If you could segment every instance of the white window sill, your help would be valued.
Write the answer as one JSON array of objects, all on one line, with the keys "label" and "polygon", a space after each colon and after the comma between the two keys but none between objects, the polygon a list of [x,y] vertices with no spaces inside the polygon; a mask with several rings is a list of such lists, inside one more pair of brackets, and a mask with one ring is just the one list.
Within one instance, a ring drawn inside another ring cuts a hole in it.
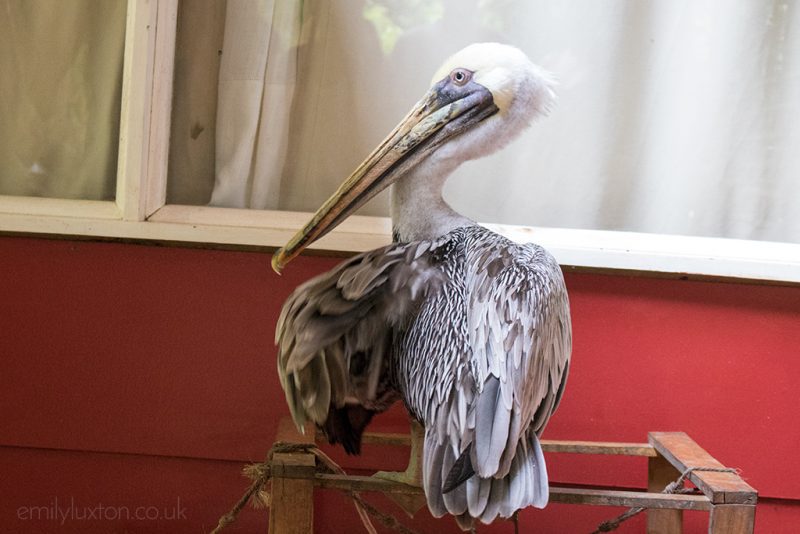
[{"label": "white window sill", "polygon": [[[771,283],[800,284],[800,245],[795,244],[607,231],[525,227],[487,224],[489,228],[518,242],[536,242],[550,250],[561,264],[568,267],[606,271],[630,271],[695,278],[722,278]],[[280,247],[310,218],[308,213],[168,205],[160,208],[146,221],[122,221],[119,208],[112,202],[100,202],[0,197],[0,231],[5,232],[202,244],[213,246]],[[384,245],[390,241],[391,226],[388,218],[353,216],[312,246],[311,250],[354,253]]]}]

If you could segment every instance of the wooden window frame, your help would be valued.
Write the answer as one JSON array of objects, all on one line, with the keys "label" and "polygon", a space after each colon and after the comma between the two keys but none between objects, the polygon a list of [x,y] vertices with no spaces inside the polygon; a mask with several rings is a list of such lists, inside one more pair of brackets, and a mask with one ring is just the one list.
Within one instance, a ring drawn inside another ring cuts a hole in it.
[{"label": "wooden window frame", "polygon": [[[166,205],[166,188],[178,0],[129,0],[127,10],[116,201],[69,200],[28,197],[0,196],[0,232],[183,243],[230,247],[279,247],[311,216],[307,213],[175,205]],[[485,225],[517,241],[534,241],[548,248],[565,267],[607,272],[640,272],[652,275],[721,279],[800,285],[800,244],[610,231],[526,227],[489,224]],[[382,217],[353,216],[310,248],[315,250],[342,253],[356,253],[389,243],[391,232],[389,219]]]}]

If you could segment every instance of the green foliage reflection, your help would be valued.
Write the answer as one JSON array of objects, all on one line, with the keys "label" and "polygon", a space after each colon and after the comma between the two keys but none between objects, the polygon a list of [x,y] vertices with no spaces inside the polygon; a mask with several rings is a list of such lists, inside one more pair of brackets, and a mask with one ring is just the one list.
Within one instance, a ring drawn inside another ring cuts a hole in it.
[{"label": "green foliage reflection", "polygon": [[399,38],[407,31],[416,27],[433,23],[441,19],[444,13],[444,7],[443,0],[367,0],[363,13],[364,19],[372,23],[379,39],[383,53],[387,55],[392,52]]}]

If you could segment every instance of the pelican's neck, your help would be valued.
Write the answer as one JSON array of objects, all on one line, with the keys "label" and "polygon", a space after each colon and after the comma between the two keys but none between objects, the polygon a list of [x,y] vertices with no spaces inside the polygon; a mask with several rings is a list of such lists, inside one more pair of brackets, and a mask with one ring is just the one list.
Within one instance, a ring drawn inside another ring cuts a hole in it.
[{"label": "pelican's neck", "polygon": [[392,192],[391,213],[394,237],[396,241],[405,242],[427,239],[434,239],[448,233],[457,228],[471,225],[475,222],[459,214],[446,203],[442,196],[442,189],[446,180],[460,162],[439,159],[434,156],[424,161],[394,183]]}]

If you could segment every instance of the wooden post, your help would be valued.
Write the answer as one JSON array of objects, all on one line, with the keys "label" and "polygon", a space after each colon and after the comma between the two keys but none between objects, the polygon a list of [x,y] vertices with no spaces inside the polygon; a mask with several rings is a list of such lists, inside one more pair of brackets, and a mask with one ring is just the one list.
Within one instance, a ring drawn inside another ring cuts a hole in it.
[{"label": "wooden post", "polygon": [[[647,534],[681,534],[683,514],[680,509],[647,509]],[[677,479],[681,475],[665,457],[660,455],[648,458],[648,492],[661,492],[671,482]]]},{"label": "wooden post", "polygon": [[[270,501],[269,534],[313,534],[313,500],[315,461],[315,455],[306,453],[275,453],[270,466],[272,475]],[[307,470],[308,478],[281,478],[282,473],[290,472],[295,475]]]},{"label": "wooden post", "polygon": [[719,504],[713,506],[710,515],[709,534],[749,534],[754,531],[755,515],[755,505],[735,504]]},{"label": "wooden post", "polygon": [[[683,432],[652,432],[648,434],[649,441],[660,455],[662,455],[681,473],[690,468],[708,468],[725,469],[725,466],[714,458]],[[726,472],[697,470],[691,473],[688,478],[694,484],[715,504],[742,504],[755,505],[757,501],[757,492],[734,472]]]},{"label": "wooden post", "polygon": [[741,479],[738,474],[727,469],[683,432],[651,432],[648,436],[650,443],[659,454],[658,458],[662,458],[676,469],[675,474],[685,471],[690,468],[711,468],[712,470],[699,469],[688,474],[688,479],[698,487],[712,504],[709,523],[709,534],[750,534],[754,531],[755,506],[757,499],[757,491]]},{"label": "wooden post", "polygon": [[[294,452],[292,453],[275,453],[270,464],[271,478],[269,534],[313,534],[313,505],[314,477],[316,469],[316,456],[306,452]],[[300,434],[291,419],[285,418],[280,422],[276,438],[277,442],[300,443],[313,443],[313,432],[306,428],[306,434]]]}]

